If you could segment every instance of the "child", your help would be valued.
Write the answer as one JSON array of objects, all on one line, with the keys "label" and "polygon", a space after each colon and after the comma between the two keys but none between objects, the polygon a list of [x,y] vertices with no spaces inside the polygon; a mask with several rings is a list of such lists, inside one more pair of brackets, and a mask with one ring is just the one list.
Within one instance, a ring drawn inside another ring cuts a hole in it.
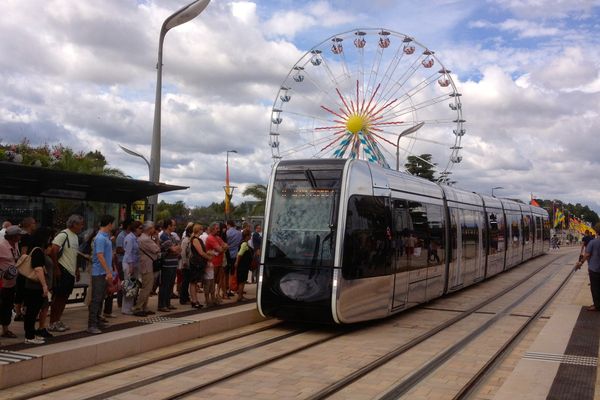
[{"label": "child", "polygon": [[[205,269],[204,274],[204,278],[203,282],[205,299],[206,303],[206,307],[216,304],[215,287],[215,272],[213,264],[209,261]],[[211,251],[209,253],[214,255],[217,252]]]}]

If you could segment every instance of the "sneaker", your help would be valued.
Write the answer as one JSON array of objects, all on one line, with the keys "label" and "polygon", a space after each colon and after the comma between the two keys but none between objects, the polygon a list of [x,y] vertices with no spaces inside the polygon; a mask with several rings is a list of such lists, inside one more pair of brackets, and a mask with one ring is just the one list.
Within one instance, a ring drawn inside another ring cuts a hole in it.
[{"label": "sneaker", "polygon": [[105,318],[101,316],[97,319],[101,322],[104,323],[108,323],[108,320]]},{"label": "sneaker", "polygon": [[70,330],[71,328],[63,323],[62,321],[58,321],[57,324],[61,327],[66,331],[66,330]]},{"label": "sneaker", "polygon": [[32,339],[25,339],[24,343],[27,344],[32,344],[36,345],[45,344],[45,340],[42,337],[36,336]]},{"label": "sneaker", "polygon": [[143,311],[148,315],[154,315],[157,314],[153,311],[147,310]]},{"label": "sneaker", "polygon": [[177,308],[177,307],[170,305],[167,307],[169,310],[176,310]]},{"label": "sneaker", "polygon": [[132,311],[121,311],[121,314],[124,315],[134,315]]},{"label": "sneaker", "polygon": [[157,311],[162,312],[170,312],[171,310],[169,308],[165,307],[161,307],[157,309]]},{"label": "sneaker", "polygon": [[35,331],[36,335],[41,337],[44,338],[50,338],[55,337],[45,328],[43,328]]},{"label": "sneaker", "polygon": [[103,316],[105,318],[116,318],[117,316],[116,314],[112,313],[108,314],[104,313]]},{"label": "sneaker", "polygon": [[60,321],[53,323],[51,323],[47,329],[52,332],[65,332],[66,330],[60,323]]},{"label": "sneaker", "polygon": [[87,332],[91,334],[101,334],[102,332],[99,328],[95,327],[88,327],[86,331]]}]

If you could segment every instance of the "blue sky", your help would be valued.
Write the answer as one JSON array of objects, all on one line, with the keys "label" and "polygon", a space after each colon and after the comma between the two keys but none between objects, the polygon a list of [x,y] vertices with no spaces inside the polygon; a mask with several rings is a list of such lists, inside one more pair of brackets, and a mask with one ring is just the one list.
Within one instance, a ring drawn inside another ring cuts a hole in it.
[{"label": "blue sky", "polygon": [[[433,50],[449,70],[462,96],[467,133],[462,142],[463,161],[452,170],[460,188],[487,193],[495,186],[503,186],[502,195],[527,200],[531,192],[537,197],[585,203],[600,211],[600,183],[597,177],[600,148],[597,138],[600,115],[600,1],[523,0],[452,1],[352,1],[238,1],[214,0],[198,18],[169,32],[165,42],[163,81],[163,144],[161,181],[190,187],[189,191],[163,196],[166,201],[182,200],[193,206],[223,200],[225,150],[235,147],[240,153],[230,161],[232,181],[238,187],[267,181],[272,161],[268,138],[273,101],[289,70],[307,50],[333,34],[359,28],[385,28],[411,36]],[[140,180],[148,177],[145,164],[119,150],[119,143],[149,156],[154,104],[155,70],[158,35],[163,20],[188,2],[184,0],[121,1],[9,0],[3,7],[5,17],[0,22],[0,137],[3,143],[19,142],[25,135],[33,144],[61,142],[79,150],[102,150],[111,165]],[[437,135],[423,128],[422,135]]]}]

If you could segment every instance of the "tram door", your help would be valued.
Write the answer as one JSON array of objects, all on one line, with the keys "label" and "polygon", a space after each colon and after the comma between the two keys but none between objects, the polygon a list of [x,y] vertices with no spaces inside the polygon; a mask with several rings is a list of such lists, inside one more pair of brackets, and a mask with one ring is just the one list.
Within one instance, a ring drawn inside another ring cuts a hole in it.
[{"label": "tram door", "polygon": [[449,262],[448,291],[453,291],[461,288],[464,282],[463,269],[463,264],[462,260],[463,256],[462,247],[461,220],[461,210],[454,208],[450,208],[449,212],[450,214],[450,243],[449,243],[451,254],[451,258]]},{"label": "tram door", "polygon": [[394,259],[393,263],[394,285],[394,293],[392,307],[394,309],[405,307],[407,302],[409,282],[409,272],[408,261],[405,252],[404,240],[406,240],[406,232],[412,231],[412,225],[407,201],[399,199],[392,199],[393,230],[392,235],[393,239]]}]

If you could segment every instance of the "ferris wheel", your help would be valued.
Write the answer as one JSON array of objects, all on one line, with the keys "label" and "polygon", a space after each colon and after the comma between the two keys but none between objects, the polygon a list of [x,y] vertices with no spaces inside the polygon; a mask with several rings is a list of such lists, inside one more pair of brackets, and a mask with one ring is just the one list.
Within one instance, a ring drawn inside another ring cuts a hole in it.
[{"label": "ferris wheel", "polygon": [[284,158],[351,158],[364,159],[388,168],[403,168],[408,156],[432,155],[431,161],[421,160],[432,165],[437,172],[439,181],[447,181],[452,167],[461,161],[461,140],[465,132],[460,95],[449,71],[444,67],[432,50],[406,35],[384,29],[356,29],[331,36],[305,53],[289,72],[279,90],[272,109],[269,141],[274,161]]}]

